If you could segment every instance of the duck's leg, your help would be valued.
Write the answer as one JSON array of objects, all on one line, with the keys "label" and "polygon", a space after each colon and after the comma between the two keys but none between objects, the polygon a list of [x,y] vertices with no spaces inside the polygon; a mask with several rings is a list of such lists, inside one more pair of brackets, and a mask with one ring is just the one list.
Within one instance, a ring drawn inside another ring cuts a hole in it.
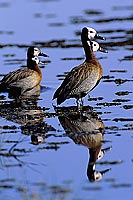
[{"label": "duck's leg", "polygon": [[90,99],[90,95],[88,93],[88,101]]},{"label": "duck's leg", "polygon": [[83,101],[82,97],[78,97],[76,100],[78,110],[81,112],[83,107]]},{"label": "duck's leg", "polygon": [[80,104],[79,98],[76,98],[77,109],[78,108],[79,110]]},{"label": "duck's leg", "polygon": [[84,104],[82,96],[80,99],[80,106],[83,107],[83,102]]},{"label": "duck's leg", "polygon": [[81,96],[80,100],[79,111],[82,112],[83,108],[83,100]]}]

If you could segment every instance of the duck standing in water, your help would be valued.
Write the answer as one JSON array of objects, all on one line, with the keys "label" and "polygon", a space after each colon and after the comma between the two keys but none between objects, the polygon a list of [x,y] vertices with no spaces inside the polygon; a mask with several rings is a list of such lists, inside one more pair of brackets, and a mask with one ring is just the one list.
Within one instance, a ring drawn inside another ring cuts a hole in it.
[{"label": "duck standing in water", "polygon": [[[92,48],[95,48],[97,43],[90,40],[94,38],[103,39],[104,41],[104,38],[98,35],[96,31],[91,28],[85,27],[82,29],[81,38],[82,44],[84,49],[86,58],[84,62],[78,66],[75,67],[69,72],[59,88],[58,88],[54,94],[53,99],[57,99],[57,104],[61,104],[63,102],[67,99],[72,98],[76,98],[77,100],[77,106],[81,98],[81,105],[83,105],[83,103],[82,98],[86,96],[90,91],[94,89],[99,82],[102,76],[102,67],[96,58],[93,52],[97,50]],[[103,51],[103,48],[99,48],[100,51]]]},{"label": "duck standing in water", "polygon": [[39,60],[38,56],[40,56],[48,57],[47,55],[41,52],[39,48],[35,47],[29,47],[27,53],[27,69],[20,69],[13,71],[8,74],[7,73],[4,77],[0,82],[0,92],[6,92],[6,91],[10,93],[11,92],[15,94],[15,92],[17,96],[21,95],[26,92],[30,90],[39,85],[42,79],[42,73],[40,67],[38,66],[39,62]]}]

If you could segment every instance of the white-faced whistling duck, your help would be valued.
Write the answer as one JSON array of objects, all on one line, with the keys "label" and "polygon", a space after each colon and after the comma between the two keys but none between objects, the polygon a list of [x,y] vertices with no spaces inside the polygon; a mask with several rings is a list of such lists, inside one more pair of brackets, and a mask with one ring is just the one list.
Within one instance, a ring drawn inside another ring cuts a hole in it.
[{"label": "white-faced whistling duck", "polygon": [[32,46],[33,47],[29,47],[27,53],[27,68],[25,69],[20,69],[13,71],[8,74],[6,74],[0,82],[0,92],[5,92],[5,91],[9,92],[12,91],[20,94],[20,95],[29,90],[30,90],[40,84],[40,83],[42,79],[42,73],[40,67],[38,66],[39,62],[39,60],[38,56],[42,56],[47,57],[47,55],[41,52],[39,48]]},{"label": "white-faced whistling duck", "polygon": [[81,37],[82,44],[84,49],[86,58],[84,62],[78,66],[74,67],[67,75],[61,85],[56,91],[54,94],[53,99],[57,99],[57,104],[61,104],[63,102],[67,99],[72,98],[76,98],[78,107],[79,105],[79,100],[81,100],[80,105],[83,106],[83,103],[82,98],[86,96],[90,91],[94,89],[99,82],[102,76],[102,67],[96,58],[93,52],[94,47],[94,51],[101,50],[99,51],[108,52],[106,51],[100,47],[98,49],[98,43],[90,41],[94,38],[102,39],[106,39],[100,36],[99,36],[95,30],[91,28],[84,27],[82,30]]}]

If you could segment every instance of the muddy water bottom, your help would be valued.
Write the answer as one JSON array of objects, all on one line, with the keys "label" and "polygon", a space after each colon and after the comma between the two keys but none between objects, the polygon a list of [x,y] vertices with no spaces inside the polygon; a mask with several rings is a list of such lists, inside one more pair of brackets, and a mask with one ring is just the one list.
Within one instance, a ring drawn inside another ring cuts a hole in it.
[{"label": "muddy water bottom", "polygon": [[[118,198],[124,200],[125,198],[132,199],[132,189],[133,185],[132,164],[133,126],[132,111],[133,107],[132,100],[132,42],[132,32],[131,25],[133,8],[129,1],[123,2],[108,2],[108,6],[104,0],[103,5],[98,5],[96,1],[92,2],[89,6],[85,1],[79,1],[76,5],[70,6],[71,2],[61,1],[42,1],[30,2],[24,1],[12,4],[12,1],[0,3],[0,16],[5,19],[6,23],[2,21],[0,33],[1,38],[0,47],[0,74],[2,79],[4,74],[19,68],[26,66],[26,54],[27,48],[31,45],[35,45],[41,48],[41,50],[49,55],[49,59],[41,60],[44,64],[40,66],[43,74],[43,79],[41,83],[41,93],[35,98],[27,98],[17,102],[9,97],[7,93],[0,93],[0,168],[1,172],[0,185],[0,199],[13,199],[14,195],[18,199],[55,199],[59,200],[64,199],[88,200],[93,199],[106,199],[110,200]],[[84,55],[80,39],[81,28],[85,26],[90,26],[96,29],[98,33],[106,37],[106,41],[103,42],[97,41],[103,46],[107,48],[109,54],[96,53],[97,58],[103,67],[103,76],[100,83],[84,100],[84,106],[82,112],[78,111],[74,99],[67,100],[59,107],[56,106],[56,102],[52,100],[53,94],[71,68],[78,65],[84,61]],[[23,15],[22,8],[25,8],[25,15]]]}]

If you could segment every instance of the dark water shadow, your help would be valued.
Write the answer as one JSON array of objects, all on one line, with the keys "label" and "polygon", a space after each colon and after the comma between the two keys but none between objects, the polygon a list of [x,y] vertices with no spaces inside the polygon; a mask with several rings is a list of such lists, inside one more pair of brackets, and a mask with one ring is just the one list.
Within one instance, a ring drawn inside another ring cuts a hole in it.
[{"label": "dark water shadow", "polygon": [[89,159],[87,168],[87,172],[88,180],[91,182],[99,181],[102,180],[103,176],[106,172],[110,171],[110,168],[105,169],[101,171],[97,170],[96,169],[96,162],[104,157],[104,155],[107,151],[111,149],[111,147],[108,147],[103,149],[102,147],[105,142],[104,137],[104,125],[97,113],[93,111],[92,107],[88,106],[84,106],[82,112],[79,112],[79,111],[76,106],[73,106],[69,107],[55,107],[55,110],[59,120],[66,133],[66,136],[72,139],[75,144],[82,145],[86,147],[87,147],[89,154]]}]

